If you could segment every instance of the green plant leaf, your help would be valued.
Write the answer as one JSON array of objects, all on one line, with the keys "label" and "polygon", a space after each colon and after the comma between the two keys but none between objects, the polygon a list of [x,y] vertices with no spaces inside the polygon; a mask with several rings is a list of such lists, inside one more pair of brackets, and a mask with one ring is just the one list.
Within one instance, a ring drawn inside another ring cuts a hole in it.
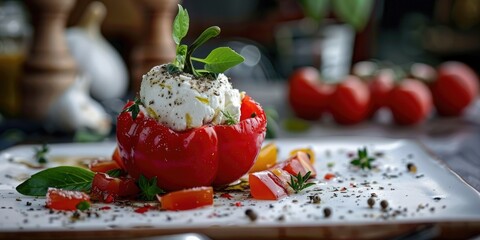
[{"label": "green plant leaf", "polygon": [[199,75],[194,68],[191,59],[193,52],[200,46],[210,39],[219,35],[221,30],[218,26],[211,26],[202,32],[198,38],[188,47],[187,52],[185,59],[185,65],[183,71],[194,75],[197,76]]},{"label": "green plant leaf", "polygon": [[226,70],[243,62],[244,58],[229,47],[220,47],[213,50],[203,61],[205,64],[205,69],[210,72],[217,73],[222,73],[226,71]]},{"label": "green plant leaf", "polygon": [[306,16],[316,20],[317,21],[321,21],[324,17],[329,7],[329,0],[300,0],[300,3]]},{"label": "green plant leaf", "polygon": [[176,45],[179,45],[181,41],[187,34],[189,27],[189,16],[188,11],[178,4],[178,12],[174,20],[173,27],[173,38]]},{"label": "green plant leaf", "polygon": [[374,0],[334,0],[332,2],[334,11],[337,17],[338,17],[345,22],[353,26],[357,31],[361,31],[367,24],[372,13],[373,8],[374,4]]},{"label": "green plant leaf", "polygon": [[132,118],[134,121],[140,112],[140,105],[144,105],[143,104],[139,98],[137,98],[134,100],[134,104],[124,110],[123,112],[131,112]]},{"label": "green plant leaf", "polygon": [[182,45],[177,46],[176,52],[176,56],[174,64],[176,66],[180,69],[183,69],[185,62],[185,60],[187,52],[187,45],[182,44]]},{"label": "green plant leaf", "polygon": [[33,175],[28,179],[16,187],[16,190],[23,195],[34,196],[45,196],[50,187],[68,190],[88,192],[90,191],[92,182],[95,174],[91,171],[83,168],[70,166],[61,166],[43,170]]},{"label": "green plant leaf", "polygon": [[140,197],[145,200],[149,201],[154,200],[156,195],[160,194],[165,192],[157,186],[157,179],[158,178],[154,177],[149,180],[141,174],[140,177],[138,181],[138,185],[141,191]]}]

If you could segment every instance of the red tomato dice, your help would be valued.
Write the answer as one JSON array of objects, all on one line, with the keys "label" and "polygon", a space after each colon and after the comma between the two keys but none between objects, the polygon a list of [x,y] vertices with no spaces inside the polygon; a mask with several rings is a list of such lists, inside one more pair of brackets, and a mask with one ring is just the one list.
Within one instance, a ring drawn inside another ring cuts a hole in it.
[{"label": "red tomato dice", "polygon": [[96,159],[89,164],[89,169],[94,172],[100,172],[105,173],[111,170],[118,169],[120,169],[120,167],[116,161]]},{"label": "red tomato dice", "polygon": [[338,84],[334,92],[330,98],[329,105],[329,109],[332,116],[337,123],[345,125],[350,125],[359,123],[365,119],[369,111],[369,107],[370,95],[368,86],[355,76],[348,76],[345,80]]},{"label": "red tomato dice", "polygon": [[46,197],[46,204],[47,208],[58,210],[65,210],[72,211],[77,210],[77,205],[82,202],[86,201],[86,202],[90,203],[90,196],[85,193],[78,191],[72,191],[53,188],[49,188]]},{"label": "red tomato dice", "polygon": [[300,173],[303,176],[309,172],[311,172],[311,177],[315,177],[316,176],[316,172],[314,168],[309,159],[308,155],[304,152],[297,152],[297,153],[285,161],[278,164],[273,167],[272,168],[272,169],[276,168],[280,168],[286,171],[290,174],[296,176]]},{"label": "red tomato dice", "polygon": [[161,204],[161,208],[167,210],[186,210],[193,209],[206,206],[213,205],[213,187],[197,187],[173,192],[171,192],[160,197],[157,196]]},{"label": "red tomato dice", "polygon": [[433,97],[433,101],[436,109],[439,114],[445,116],[457,116],[461,115],[465,108],[471,104],[475,99],[477,97],[479,80],[475,73],[471,68],[464,64],[459,62],[447,62],[438,67],[438,78],[429,86]]},{"label": "red tomato dice", "polygon": [[93,180],[92,185],[91,193],[92,197],[98,200],[103,201],[109,203],[113,201],[118,198],[124,198],[135,197],[140,191],[136,184],[135,179],[127,177],[123,177],[117,178],[111,177],[104,173],[96,173]]},{"label": "red tomato dice", "polygon": [[417,80],[411,79],[405,79],[391,91],[389,95],[389,107],[396,123],[400,125],[410,125],[419,123],[424,120],[430,114],[432,106],[432,99],[430,91],[425,84]]},{"label": "red tomato dice", "polygon": [[251,194],[254,199],[263,200],[276,200],[284,197],[288,195],[287,189],[284,186],[284,184],[281,179],[270,171],[266,170],[249,174],[249,178],[250,190]]},{"label": "red tomato dice", "polygon": [[319,72],[316,68],[310,67],[302,67],[293,72],[289,78],[288,99],[292,109],[298,117],[309,120],[315,120],[321,117],[321,116],[326,110],[329,96],[332,94],[333,90],[332,86],[321,82]]}]

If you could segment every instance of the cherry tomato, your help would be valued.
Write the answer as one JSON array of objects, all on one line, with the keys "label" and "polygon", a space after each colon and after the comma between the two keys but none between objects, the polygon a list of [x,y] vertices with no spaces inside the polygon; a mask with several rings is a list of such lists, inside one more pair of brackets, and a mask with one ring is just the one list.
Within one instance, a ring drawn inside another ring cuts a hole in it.
[{"label": "cherry tomato", "polygon": [[250,190],[251,194],[254,199],[263,200],[276,200],[284,197],[288,195],[287,190],[284,186],[281,179],[270,171],[266,170],[249,174],[249,178]]},{"label": "cherry tomato", "polygon": [[278,152],[278,148],[276,144],[272,143],[268,143],[270,144],[265,145],[260,151],[257,158],[254,163],[253,167],[249,170],[249,173],[256,172],[268,169],[269,168],[276,164]]},{"label": "cherry tomato", "polygon": [[[126,170],[132,177],[137,178],[142,175],[148,178],[157,177],[159,187],[165,190],[170,191],[209,185],[219,186],[228,184],[238,179],[249,171],[252,166],[264,140],[266,131],[266,117],[262,108],[250,96],[246,96],[242,99],[241,112],[241,121],[233,125],[220,125],[212,126],[206,125],[195,129],[179,132],[174,131],[169,128],[146,116],[141,112],[134,121],[130,112],[123,112],[118,116],[117,136],[119,151]],[[133,104],[128,102],[125,108]]]},{"label": "cherry tomato", "polygon": [[105,173],[111,170],[116,169],[120,169],[120,167],[116,161],[108,160],[96,159],[89,164],[89,169],[94,172],[100,172]]},{"label": "cherry tomato", "polygon": [[382,69],[368,82],[368,86],[370,93],[369,115],[371,116],[375,114],[377,110],[387,105],[389,92],[393,89],[394,85],[394,72],[390,69]]},{"label": "cherry tomato", "polygon": [[417,80],[411,79],[405,79],[389,93],[389,107],[396,123],[400,125],[407,125],[416,124],[424,120],[428,116],[431,111],[432,105],[432,99],[430,91],[425,84]]},{"label": "cherry tomato", "polygon": [[478,93],[478,84],[479,80],[475,73],[471,68],[464,64],[459,62],[446,62],[439,66],[438,71],[438,78],[430,86],[433,98],[433,101],[437,111],[440,115],[447,116],[457,116],[461,115],[465,108],[471,104],[475,99]]},{"label": "cherry tomato", "polygon": [[135,179],[128,177],[121,177],[119,178],[111,177],[104,173],[96,173],[93,180],[92,185],[91,193],[92,197],[98,200],[103,201],[109,203],[119,198],[126,198],[135,197],[140,191],[136,184]]},{"label": "cherry tomato", "polygon": [[86,202],[90,203],[90,196],[82,192],[65,190],[53,188],[49,188],[46,197],[46,204],[47,208],[58,210],[68,210],[72,211],[77,210],[77,205],[82,202],[86,201]]},{"label": "cherry tomato", "polygon": [[329,105],[329,109],[334,119],[337,123],[347,125],[356,124],[364,120],[368,113],[369,107],[370,95],[369,90],[366,84],[361,81],[358,77],[354,76],[348,76],[345,80],[338,84],[334,92],[330,98]]},{"label": "cherry tomato", "polygon": [[302,67],[293,72],[289,78],[288,99],[293,111],[298,117],[309,120],[315,120],[320,118],[322,114],[326,111],[328,99],[333,91],[333,86],[320,82],[320,75],[318,69],[311,67]]},{"label": "cherry tomato", "polygon": [[169,193],[158,198],[161,203],[161,208],[167,210],[186,210],[193,209],[205,206],[213,205],[213,187],[197,187],[195,188],[187,189],[173,192]]}]

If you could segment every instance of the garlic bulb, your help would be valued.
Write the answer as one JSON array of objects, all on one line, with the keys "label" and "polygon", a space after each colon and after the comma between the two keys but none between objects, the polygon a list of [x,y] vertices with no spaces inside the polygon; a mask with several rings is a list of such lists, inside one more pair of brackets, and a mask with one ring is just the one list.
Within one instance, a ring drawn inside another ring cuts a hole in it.
[{"label": "garlic bulb", "polygon": [[90,131],[90,132],[102,135],[107,135],[111,129],[111,119],[101,105],[89,96],[88,89],[88,79],[85,77],[78,76],[73,85],[64,92],[49,108],[45,124],[47,130],[51,131],[74,132],[81,129]]},{"label": "garlic bulb", "polygon": [[128,75],[125,64],[118,53],[102,36],[100,30],[101,23],[106,13],[106,9],[102,2],[92,2],[88,7],[83,16],[78,26],[70,28],[66,31],[68,45],[73,56],[76,61],[79,68],[83,74],[88,76],[92,81],[90,85],[90,90],[91,94],[95,99],[104,100],[123,97],[126,93],[128,86]]}]

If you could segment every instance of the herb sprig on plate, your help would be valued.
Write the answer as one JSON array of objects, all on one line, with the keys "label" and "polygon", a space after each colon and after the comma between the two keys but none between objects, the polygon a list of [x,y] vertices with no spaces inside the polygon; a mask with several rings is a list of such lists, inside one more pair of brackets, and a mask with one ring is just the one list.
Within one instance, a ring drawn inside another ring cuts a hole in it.
[{"label": "herb sprig on plate", "polygon": [[[95,173],[87,169],[71,166],[58,166],[60,167],[49,168],[41,171],[33,175],[28,179],[16,187],[16,190],[23,195],[32,196],[45,196],[49,188],[57,188],[67,190],[86,192],[90,192]],[[137,183],[140,190],[140,198],[147,200],[154,200],[156,195],[164,193],[164,191],[157,186],[157,181],[156,177],[149,179],[141,175]],[[123,174],[123,170],[116,169],[111,171],[111,173],[121,175]]]},{"label": "herb sprig on plate", "polygon": [[375,161],[375,158],[373,157],[368,156],[367,148],[365,147],[362,149],[358,149],[356,158],[353,159],[350,163],[355,166],[357,166],[363,169],[371,169],[372,167],[371,162]]},{"label": "herb sprig on plate", "polygon": [[311,173],[309,170],[303,177],[300,172],[295,176],[291,175],[290,178],[289,186],[296,192],[294,193],[298,193],[304,189],[305,189],[314,185],[316,184],[314,183],[310,182],[307,182],[310,177]]},{"label": "herb sprig on plate", "polygon": [[49,161],[48,160],[47,156],[46,156],[49,151],[49,147],[45,144],[44,144],[39,148],[35,148],[35,156],[34,154],[36,161],[40,164],[45,164]]}]

